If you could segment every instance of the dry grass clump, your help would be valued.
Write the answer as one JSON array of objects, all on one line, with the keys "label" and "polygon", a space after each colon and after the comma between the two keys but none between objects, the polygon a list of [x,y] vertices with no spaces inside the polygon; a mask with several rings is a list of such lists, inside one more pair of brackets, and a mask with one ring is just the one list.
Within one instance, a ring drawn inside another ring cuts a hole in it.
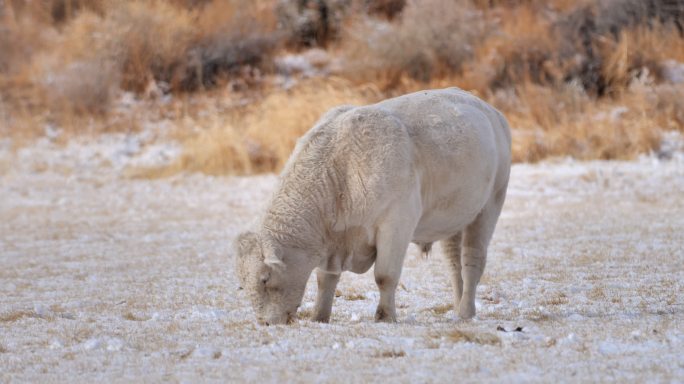
[{"label": "dry grass clump", "polygon": [[429,308],[428,310],[438,315],[442,315],[446,313],[451,310],[452,310],[453,306],[452,304],[442,304]]},{"label": "dry grass clump", "polygon": [[[663,41],[671,42],[677,51],[684,33],[682,26],[684,19],[684,2],[667,0],[605,0],[576,7],[563,14],[554,25],[554,32],[559,36],[557,48],[560,59],[567,62],[565,79],[579,79],[584,88],[593,95],[603,96],[619,90],[627,84],[622,76],[613,76],[614,70],[638,75],[643,68],[651,69],[659,64],[655,59],[667,54],[667,49],[661,51],[662,44],[657,44],[652,48],[642,43],[657,35]],[[635,37],[640,37],[641,44],[632,45]],[[617,58],[622,66],[614,65]],[[651,56],[657,51],[656,57]],[[627,55],[625,49],[630,50]]]},{"label": "dry grass clump", "polygon": [[501,339],[496,335],[492,333],[484,332],[475,332],[460,330],[453,330],[446,335],[447,339],[453,342],[465,342],[478,344],[485,345],[490,345],[501,346]]},{"label": "dry grass clump", "polygon": [[295,47],[327,46],[329,42],[338,38],[343,26],[343,22],[352,9],[352,0],[284,0],[277,3],[276,12],[278,23],[289,45]]},{"label": "dry grass clump", "polygon": [[30,311],[23,310],[20,310],[16,311],[11,311],[0,314],[0,322],[14,322],[21,319],[25,317],[35,317],[35,313],[34,313]]},{"label": "dry grass clump", "polygon": [[378,358],[391,358],[406,357],[406,353],[402,350],[392,349],[391,350],[387,350],[379,351],[374,353],[373,357]]},{"label": "dry grass clump", "polygon": [[508,102],[512,98],[517,102],[512,105],[498,105],[507,115],[512,126],[516,128],[513,133],[513,161],[538,161],[547,157],[562,156],[572,156],[579,159],[628,159],[642,153],[647,153],[658,148],[661,139],[660,128],[678,126],[676,113],[669,117],[661,116],[665,125],[659,126],[652,114],[663,107],[654,100],[633,100],[625,99],[618,103],[611,101],[598,102],[588,97],[583,90],[571,86],[559,91],[531,84],[516,89],[518,93],[507,100],[492,100],[495,104]]},{"label": "dry grass clump", "polygon": [[426,82],[433,78],[456,72],[460,72],[465,61],[472,57],[474,41],[481,37],[486,28],[481,14],[467,6],[468,2],[464,0],[427,0],[425,1],[409,1],[404,12],[393,22],[386,22],[365,18],[360,20],[351,27],[345,41],[346,76],[363,81],[373,81],[383,89],[394,88],[400,81],[402,76]]},{"label": "dry grass clump", "polygon": [[374,15],[384,17],[391,20],[400,15],[406,6],[407,2],[406,0],[364,0],[364,5],[366,10],[370,15]]},{"label": "dry grass clump", "polygon": [[505,17],[499,22],[497,33],[491,33],[475,47],[475,58],[465,64],[466,70],[462,77],[466,87],[477,90],[484,93],[490,90],[513,87],[518,84],[530,82],[547,85],[557,83],[562,76],[561,70],[555,60],[555,51],[556,43],[549,33],[550,23],[533,8],[525,6],[508,10]]},{"label": "dry grass clump", "polygon": [[641,76],[652,74],[658,80],[663,79],[663,65],[669,58],[678,62],[684,62],[684,44],[679,33],[674,27],[662,26],[648,28],[642,27],[621,31],[617,41],[607,40],[601,48],[604,59],[601,73],[607,87],[607,92],[612,94],[619,93],[629,93],[629,87],[633,81]]},{"label": "dry grass clump", "polygon": [[279,29],[287,43],[290,47],[296,49],[304,47],[326,47],[337,41],[344,35],[344,31],[350,19],[354,19],[360,15],[367,15],[391,20],[400,15],[406,6],[407,0],[278,0],[275,8]]}]

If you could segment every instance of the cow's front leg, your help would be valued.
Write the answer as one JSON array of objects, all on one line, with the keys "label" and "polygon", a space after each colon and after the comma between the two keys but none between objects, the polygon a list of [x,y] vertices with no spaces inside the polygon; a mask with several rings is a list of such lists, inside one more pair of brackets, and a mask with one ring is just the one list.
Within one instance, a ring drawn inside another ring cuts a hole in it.
[{"label": "cow's front leg", "polygon": [[340,273],[330,273],[319,269],[317,272],[317,286],[318,288],[315,306],[314,321],[329,323],[336,287],[340,277]]},{"label": "cow's front leg", "polygon": [[396,290],[400,277],[405,256],[414,227],[397,228],[389,227],[380,229],[378,236],[377,256],[374,269],[375,280],[380,292],[380,301],[377,308],[375,316],[376,321],[381,322],[396,322],[395,297]]}]

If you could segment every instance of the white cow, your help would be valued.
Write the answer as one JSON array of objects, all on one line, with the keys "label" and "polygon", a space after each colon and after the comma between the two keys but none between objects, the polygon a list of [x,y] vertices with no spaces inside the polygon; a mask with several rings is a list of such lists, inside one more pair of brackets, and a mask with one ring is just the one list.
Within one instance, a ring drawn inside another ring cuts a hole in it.
[{"label": "white cow", "polygon": [[474,317],[476,288],[485,266],[488,246],[505,198],[511,162],[511,139],[508,124],[500,112],[475,96],[456,88],[416,92],[363,107],[343,106],[329,111],[298,143],[282,173],[280,183],[258,227],[252,231],[241,234],[236,241],[238,278],[252,301],[259,322],[263,324],[289,323],[300,304],[311,272],[317,268],[318,291],[314,319],[325,322],[329,320],[336,286],[342,271],[364,273],[374,264],[375,279],[380,291],[380,299],[375,316],[377,321],[396,322],[395,294],[407,248],[412,240],[427,249],[432,242],[441,240],[451,270],[456,309],[461,319]]}]

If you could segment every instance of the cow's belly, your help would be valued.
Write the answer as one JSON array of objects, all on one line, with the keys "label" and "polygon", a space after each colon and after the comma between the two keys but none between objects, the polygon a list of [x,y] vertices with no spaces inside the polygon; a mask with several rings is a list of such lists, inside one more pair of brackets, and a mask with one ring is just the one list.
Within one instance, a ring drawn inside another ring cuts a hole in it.
[{"label": "cow's belly", "polygon": [[412,241],[417,242],[432,242],[444,239],[452,236],[474,221],[477,216],[481,211],[486,203],[491,187],[484,188],[476,193],[459,193],[456,191],[443,195],[444,197],[432,200],[427,200],[424,209],[413,236]]},{"label": "cow's belly", "polygon": [[462,230],[475,219],[479,212],[469,212],[465,215],[462,213],[455,215],[449,215],[445,213],[434,213],[422,219],[416,229],[413,236],[412,241],[420,243],[428,243],[444,239],[452,236]]}]

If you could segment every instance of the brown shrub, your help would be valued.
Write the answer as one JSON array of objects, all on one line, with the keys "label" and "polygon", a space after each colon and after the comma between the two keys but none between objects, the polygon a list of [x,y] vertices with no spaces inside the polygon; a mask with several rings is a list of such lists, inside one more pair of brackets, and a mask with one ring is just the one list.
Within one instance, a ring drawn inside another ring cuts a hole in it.
[{"label": "brown shrub", "polygon": [[518,84],[529,82],[540,84],[554,84],[562,76],[555,60],[554,48],[556,43],[549,34],[549,22],[539,15],[535,9],[526,6],[512,9],[508,11],[506,17],[500,21],[496,33],[492,33],[476,47],[474,58],[466,64],[465,77],[479,78],[475,85],[477,90],[482,93],[502,88],[508,88]]},{"label": "brown shrub", "polygon": [[405,76],[425,82],[435,77],[443,76],[449,73],[460,72],[465,61],[472,57],[474,41],[481,37],[485,29],[482,15],[472,9],[466,1],[436,0],[427,0],[422,2],[410,1],[399,19],[392,23],[380,22],[376,20],[366,19],[355,24],[349,32],[345,49],[347,64],[346,75],[357,79],[380,82],[382,88],[392,88]]},{"label": "brown shrub", "polygon": [[352,0],[282,0],[277,3],[276,12],[279,26],[286,36],[289,45],[295,48],[317,46],[325,47],[331,41],[337,39],[340,35],[344,19],[352,9]]},{"label": "brown shrub", "polygon": [[674,28],[659,25],[651,28],[638,27],[621,31],[617,41],[606,40],[600,48],[603,59],[601,75],[606,85],[605,93],[612,94],[626,92],[630,84],[637,79],[644,76],[652,75],[658,80],[662,78],[662,66],[667,59],[673,59],[679,61],[684,61],[684,41]]},{"label": "brown shrub", "polygon": [[282,37],[275,33],[276,22],[272,7],[267,4],[254,3],[250,6],[245,6],[235,1],[214,1],[203,8],[198,17],[203,26],[188,48],[184,72],[177,84],[184,90],[192,90],[217,84],[221,78],[240,76],[252,72],[242,70],[246,68],[256,68],[266,72],[272,70],[272,54],[279,44]]},{"label": "brown shrub", "polygon": [[[682,46],[684,14],[684,2],[680,0],[605,0],[600,2],[575,8],[558,20],[553,27],[555,33],[559,36],[557,49],[560,61],[571,63],[565,69],[565,80],[579,79],[585,89],[593,95],[601,96],[619,91],[625,87],[631,76],[625,73],[639,74],[641,68],[657,66],[657,62],[653,61],[640,49],[649,47],[645,45],[631,47],[624,44],[625,38],[649,31],[672,30],[668,34],[668,41],[673,43],[672,47]],[[680,37],[674,38],[674,33]]]},{"label": "brown shrub", "polygon": [[[640,98],[628,98],[596,102],[578,86],[565,86],[561,89],[553,89],[532,84],[527,84],[516,87],[515,103],[510,103],[511,96],[502,98],[508,104],[502,104],[500,100],[490,100],[506,114],[513,129],[513,161],[538,161],[548,157],[571,156],[577,159],[629,159],[641,154],[657,150],[661,142],[661,132],[666,128],[677,124],[674,114],[664,118],[663,125],[653,118],[663,107],[654,100],[650,101]],[[676,102],[667,98],[669,104]]]},{"label": "brown shrub", "polygon": [[384,17],[391,20],[401,14],[407,4],[407,0],[364,0],[363,2],[366,12],[371,15],[376,15]]},{"label": "brown shrub", "polygon": [[[269,70],[271,53],[276,46],[276,38],[270,35],[275,26],[271,6],[260,0],[243,7],[236,1],[204,1],[186,9],[169,2],[158,1],[98,2],[102,7],[96,12],[89,10],[95,5],[81,6],[86,3],[53,0],[30,9],[26,5],[15,12],[13,7],[5,7],[11,11],[4,15],[5,21],[0,26],[5,33],[0,34],[0,48],[5,54],[0,56],[0,80],[3,84],[20,85],[23,89],[2,89],[5,101],[23,99],[30,88],[42,89],[41,95],[27,102],[31,108],[47,108],[53,116],[61,114],[102,114],[108,111],[113,94],[120,88],[142,94],[151,87],[165,91],[184,91],[195,90],[221,83],[221,79],[235,77],[259,77],[258,69]],[[43,14],[51,5],[62,4],[81,8],[57,29]]]}]

